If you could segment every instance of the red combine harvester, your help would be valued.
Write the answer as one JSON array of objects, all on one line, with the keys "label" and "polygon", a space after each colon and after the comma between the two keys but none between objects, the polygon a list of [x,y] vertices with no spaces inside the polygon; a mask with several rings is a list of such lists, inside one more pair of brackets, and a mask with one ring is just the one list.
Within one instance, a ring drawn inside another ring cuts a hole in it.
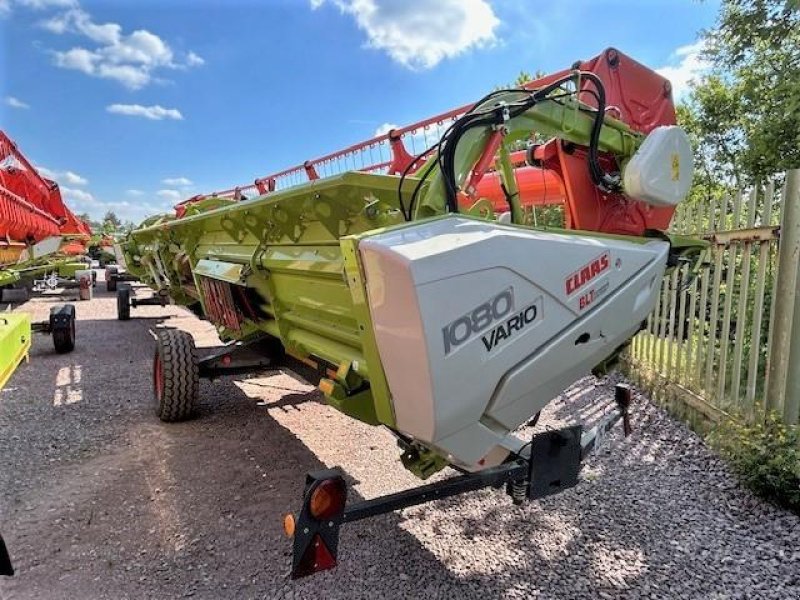
[{"label": "red combine harvester", "polygon": [[[41,176],[4,132],[0,130],[0,300],[5,289],[11,289],[21,282],[27,286],[32,282],[34,291],[45,291],[67,284],[62,277],[74,277],[78,271],[86,268],[86,264],[71,258],[85,254],[92,233],[87,224],[76,217],[63,202],[58,185],[53,181]],[[73,351],[75,341],[75,307],[70,304],[52,306],[49,321],[31,323],[29,315],[22,313],[7,313],[0,322],[0,387],[2,387],[30,350],[32,332],[52,334],[55,350],[60,353]]]},{"label": "red combine harvester", "polygon": [[19,150],[14,142],[4,132],[0,130],[0,265],[8,265],[17,262],[26,248],[48,238],[61,237],[62,242],[58,250],[61,255],[76,256],[85,254],[91,231],[88,225],[76,217],[64,203],[57,183],[42,176]]}]

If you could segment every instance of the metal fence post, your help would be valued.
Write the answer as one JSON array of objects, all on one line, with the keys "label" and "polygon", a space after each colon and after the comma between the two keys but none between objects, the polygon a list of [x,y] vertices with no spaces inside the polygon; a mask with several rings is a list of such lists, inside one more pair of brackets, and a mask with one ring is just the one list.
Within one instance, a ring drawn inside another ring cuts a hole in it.
[{"label": "metal fence post", "polygon": [[[800,415],[800,296],[797,292],[797,284],[800,280],[800,261],[798,261],[796,251],[795,256],[796,267],[795,284],[793,289],[794,297],[791,306],[793,310],[793,319],[792,330],[788,352],[789,357],[786,378],[786,385],[783,409],[784,421],[788,424],[796,424]],[[796,215],[800,215],[800,168],[789,172],[787,177],[786,204],[794,206]]]},{"label": "metal fence post", "polygon": [[[773,338],[770,350],[769,383],[766,392],[766,410],[783,411],[788,422],[796,422],[798,409],[800,405],[800,344],[800,308],[797,304],[800,298],[796,291],[800,253],[800,169],[788,171],[783,198],[783,215],[780,233],[779,257],[776,289]],[[794,417],[791,421],[787,417]]]}]

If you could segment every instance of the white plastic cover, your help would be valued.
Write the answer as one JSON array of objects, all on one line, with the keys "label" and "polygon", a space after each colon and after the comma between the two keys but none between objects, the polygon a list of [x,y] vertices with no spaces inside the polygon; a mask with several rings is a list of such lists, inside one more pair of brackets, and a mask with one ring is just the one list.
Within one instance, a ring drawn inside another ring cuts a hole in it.
[{"label": "white plastic cover", "polygon": [[679,126],[659,126],[651,132],[629,162],[624,172],[624,187],[626,194],[652,205],[660,207],[676,205],[684,199],[688,193],[692,182],[693,168],[693,153],[687,134]]},{"label": "white plastic cover", "polygon": [[397,429],[445,455],[452,462],[470,470],[493,466],[524,444],[510,433],[528,420],[574,381],[583,376],[634,334],[655,305],[665,267],[669,244],[659,239],[642,243],[611,238],[596,238],[583,234],[557,234],[453,215],[372,234],[359,242],[369,304],[379,355],[390,388]]}]

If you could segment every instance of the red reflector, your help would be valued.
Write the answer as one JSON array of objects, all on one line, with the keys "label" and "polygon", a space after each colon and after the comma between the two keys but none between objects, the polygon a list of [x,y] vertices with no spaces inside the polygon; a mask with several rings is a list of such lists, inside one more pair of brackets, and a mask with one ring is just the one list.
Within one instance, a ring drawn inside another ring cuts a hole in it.
[{"label": "red reflector", "polygon": [[307,576],[319,571],[330,569],[336,566],[337,562],[323,541],[319,534],[315,534],[311,542],[297,566],[292,573],[292,578],[297,578]]},{"label": "red reflector", "polygon": [[309,500],[309,510],[312,516],[318,520],[324,520],[332,518],[343,511],[346,499],[346,490],[344,481],[338,477],[337,478],[327,479],[323,481],[314,489]]}]

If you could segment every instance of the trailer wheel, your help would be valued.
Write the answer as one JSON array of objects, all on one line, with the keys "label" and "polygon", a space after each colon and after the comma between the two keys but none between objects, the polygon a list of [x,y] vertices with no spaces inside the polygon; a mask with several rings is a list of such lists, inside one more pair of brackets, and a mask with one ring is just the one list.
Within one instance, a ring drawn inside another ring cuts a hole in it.
[{"label": "trailer wheel", "polygon": [[191,335],[183,331],[171,329],[159,330],[153,364],[153,385],[157,416],[161,421],[168,422],[182,421],[190,418],[195,408],[199,394],[199,372],[194,341]]},{"label": "trailer wheel", "polygon": [[117,290],[117,283],[118,267],[106,267],[105,275],[106,277],[106,287],[107,291],[112,292]]},{"label": "trailer wheel", "polygon": [[131,289],[128,284],[120,286],[117,290],[117,313],[118,319],[124,321],[130,319],[130,293]]},{"label": "trailer wheel", "polygon": [[50,328],[55,351],[58,353],[67,353],[74,350],[76,334],[75,331],[75,307],[71,304],[52,306],[50,313]]}]

